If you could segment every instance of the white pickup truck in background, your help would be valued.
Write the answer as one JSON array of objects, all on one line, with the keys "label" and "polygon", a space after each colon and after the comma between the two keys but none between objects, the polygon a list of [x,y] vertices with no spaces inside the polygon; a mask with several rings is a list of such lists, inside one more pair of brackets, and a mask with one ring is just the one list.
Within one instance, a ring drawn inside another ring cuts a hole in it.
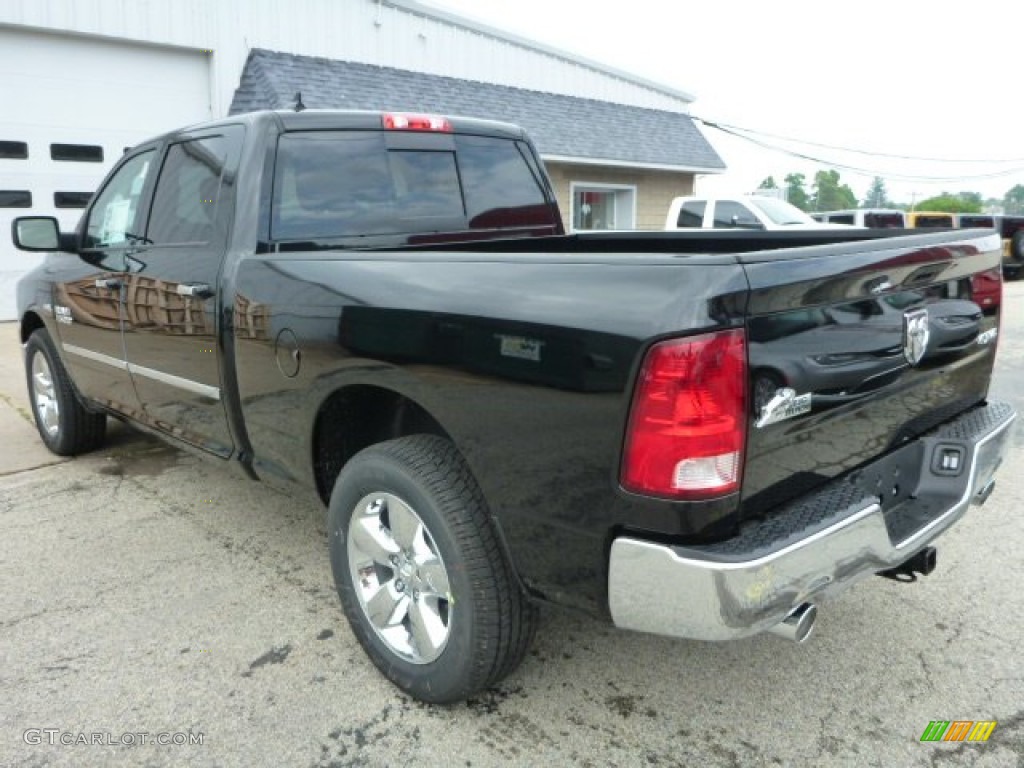
[{"label": "white pickup truck in background", "polygon": [[675,198],[671,203],[666,220],[665,230],[673,230],[695,228],[724,229],[787,230],[808,229],[848,229],[848,225],[823,223],[814,220],[811,216],[789,203],[773,197],[749,195],[715,198],[691,196]]}]

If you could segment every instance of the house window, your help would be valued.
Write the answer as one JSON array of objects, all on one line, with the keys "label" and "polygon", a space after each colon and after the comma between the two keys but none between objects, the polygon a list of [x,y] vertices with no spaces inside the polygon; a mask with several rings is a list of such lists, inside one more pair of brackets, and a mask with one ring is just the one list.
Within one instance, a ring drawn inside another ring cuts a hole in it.
[{"label": "house window", "polygon": [[0,208],[30,208],[32,204],[32,199],[31,192],[24,190],[0,190]]},{"label": "house window", "polygon": [[54,193],[54,206],[57,208],[72,208],[83,209],[87,207],[88,203],[92,196],[92,192],[65,192],[59,191]]},{"label": "house window", "polygon": [[28,148],[26,142],[14,141],[0,141],[0,158],[13,159],[28,159]]},{"label": "house window", "polygon": [[572,228],[577,231],[594,230],[632,229],[635,225],[636,190],[635,186],[613,185],[571,184],[572,201]]},{"label": "house window", "polygon": [[101,146],[76,144],[63,144],[55,143],[50,145],[51,159],[59,161],[86,162],[103,162],[103,149]]}]

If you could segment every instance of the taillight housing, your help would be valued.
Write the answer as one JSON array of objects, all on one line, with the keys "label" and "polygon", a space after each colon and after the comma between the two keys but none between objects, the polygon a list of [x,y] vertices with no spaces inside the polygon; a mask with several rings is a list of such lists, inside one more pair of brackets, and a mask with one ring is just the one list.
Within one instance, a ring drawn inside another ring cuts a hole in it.
[{"label": "taillight housing", "polygon": [[444,132],[450,133],[454,130],[450,122],[446,117],[424,114],[402,113],[386,113],[381,116],[383,129],[393,130]]},{"label": "taillight housing", "polygon": [[720,497],[739,491],[744,457],[747,419],[747,354],[745,333],[742,328],[659,342],[647,352],[637,379],[627,427],[620,477],[621,487],[633,493],[682,500],[700,500]]}]

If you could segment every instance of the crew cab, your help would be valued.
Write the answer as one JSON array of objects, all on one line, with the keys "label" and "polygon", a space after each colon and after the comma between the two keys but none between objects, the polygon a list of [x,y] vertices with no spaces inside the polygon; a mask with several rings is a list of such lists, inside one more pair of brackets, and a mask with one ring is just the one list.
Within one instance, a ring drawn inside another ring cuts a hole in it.
[{"label": "crew cab", "polygon": [[774,197],[753,195],[741,195],[721,198],[688,196],[674,198],[670,205],[665,224],[665,230],[701,228],[718,229],[789,230],[842,228],[846,225],[824,223],[817,221],[808,214],[788,202]]},{"label": "crew cab", "polygon": [[987,397],[999,332],[999,313],[982,313],[972,294],[975,276],[988,275],[999,286],[1000,238],[985,229],[903,235],[868,229],[564,234],[550,183],[530,139],[514,125],[455,117],[313,110],[240,115],[170,133],[129,150],[103,182],[74,233],[62,233],[50,217],[17,218],[12,234],[19,249],[48,252],[44,263],[19,283],[18,303],[29,393],[40,438],[57,455],[79,454],[102,446],[108,416],[120,419],[273,487],[307,490],[327,507],[328,555],[343,610],[369,658],[397,687],[426,702],[452,702],[472,695],[508,674],[525,657],[541,603],[580,608],[625,629],[717,642],[770,631],[796,641],[807,639],[819,604],[871,573],[903,578],[935,568],[934,541],[992,492],[1016,413]]}]

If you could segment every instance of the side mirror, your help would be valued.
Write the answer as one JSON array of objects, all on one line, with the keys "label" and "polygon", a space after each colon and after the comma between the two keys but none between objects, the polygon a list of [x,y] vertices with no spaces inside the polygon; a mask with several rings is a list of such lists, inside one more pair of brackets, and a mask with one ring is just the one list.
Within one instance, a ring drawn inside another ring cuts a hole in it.
[{"label": "side mirror", "polygon": [[60,250],[73,250],[73,236],[61,235],[57,220],[53,217],[33,216],[35,217],[17,217],[12,223],[12,239],[14,244],[18,249],[31,252],[48,252]]}]

